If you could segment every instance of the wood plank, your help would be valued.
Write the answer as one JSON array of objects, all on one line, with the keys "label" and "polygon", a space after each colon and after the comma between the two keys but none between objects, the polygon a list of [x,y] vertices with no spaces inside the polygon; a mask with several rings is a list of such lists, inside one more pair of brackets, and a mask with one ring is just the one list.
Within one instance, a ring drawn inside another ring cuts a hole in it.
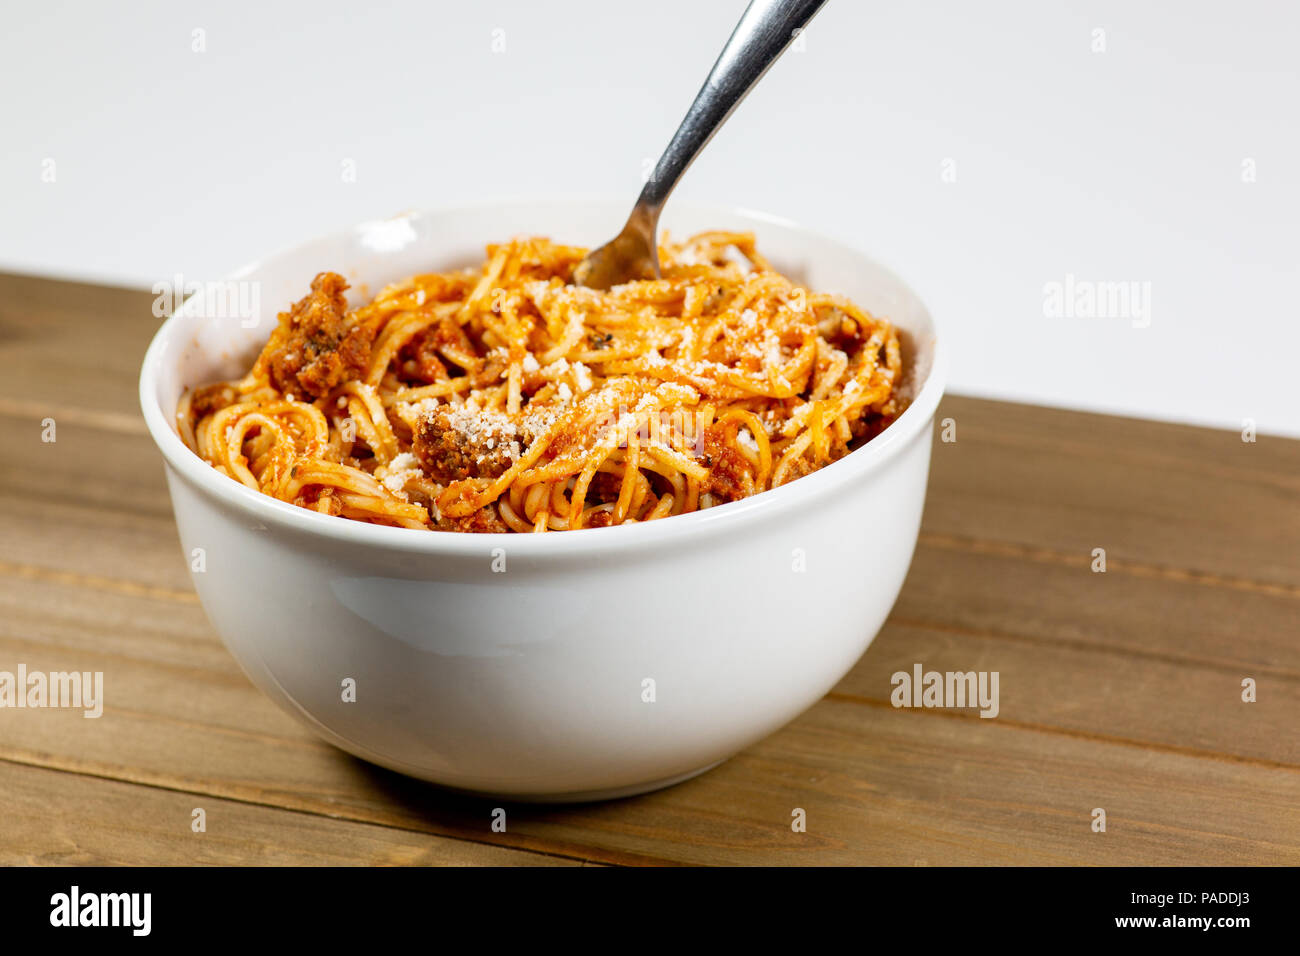
[{"label": "wood plank", "polygon": [[[918,663],[928,672],[998,672],[999,680],[997,721],[1027,728],[1058,731],[1160,750],[1300,769],[1300,681],[1255,671],[1257,698],[1252,704],[1242,701],[1241,671],[1212,664],[1152,656],[1136,659],[1128,649],[1105,649],[1092,645],[907,623],[891,618],[864,657],[834,690],[835,695],[889,706],[895,672],[911,674]],[[978,708],[966,708],[963,713],[978,715]]]},{"label": "wood plank", "polygon": [[949,396],[941,407],[938,417],[956,420],[956,442],[935,444],[924,528],[928,533],[972,539],[1016,543],[1090,559],[1093,548],[1105,548],[1112,570],[1126,562],[1193,570],[1224,577],[1300,586],[1300,509],[1294,505],[1300,492],[1300,441],[1260,435],[1255,443],[1243,443],[1240,433]]},{"label": "wood plank", "polygon": [[102,507],[92,507],[73,501],[52,501],[37,496],[0,492],[0,569],[0,573],[42,576],[71,575],[92,590],[161,589],[182,603],[197,603],[172,516],[148,515]]},{"label": "wood plank", "polygon": [[55,442],[41,441],[41,417],[0,414],[0,439],[11,452],[0,464],[0,491],[15,498],[83,506],[163,519],[172,514],[166,488],[162,458],[148,437],[110,431],[55,416]]},{"label": "wood plank", "polygon": [[[0,789],[5,795],[5,812],[0,815],[0,865],[114,866],[229,865],[290,866],[407,865],[422,866],[579,866],[577,861],[404,830],[276,810],[203,795],[148,787],[0,761]],[[192,831],[194,809],[204,810],[204,832]]]},{"label": "wood plank", "polygon": [[1027,639],[1130,652],[1134,663],[1156,657],[1233,670],[1238,679],[1261,672],[1290,679],[1299,677],[1295,651],[1296,623],[1300,616],[1300,595],[1207,585],[1193,578],[1138,576],[1113,570],[1094,574],[1083,559],[1075,565],[1000,554],[985,548],[950,548],[926,538],[918,548],[908,580],[892,613],[897,621],[977,633],[986,631]]},{"label": "wood plank", "polygon": [[[1007,614],[1008,593],[992,599],[986,595],[999,579],[1009,584],[1009,594],[1034,591],[1015,575],[1024,565],[1008,567],[958,554],[954,564],[930,568],[932,561],[952,556],[923,549],[916,558],[920,571],[906,587],[901,605],[874,646],[841,686],[869,699],[887,699],[889,675],[918,661],[941,670],[995,670],[1022,675],[1004,685],[1013,696],[1029,681],[1036,692],[1025,709],[1002,712],[1035,724],[1073,729],[1086,718],[1099,733],[1169,745],[1196,726],[1208,727],[1195,746],[1257,759],[1296,762],[1296,737],[1286,730],[1300,725],[1300,681],[1294,671],[1260,662],[1192,656],[1178,645],[1177,632],[1165,625],[1169,645],[1153,640],[1144,649],[1132,647],[1142,628],[1121,632],[1119,641],[1088,627],[1106,620],[1047,618],[1047,630],[1037,630],[1044,616]],[[0,564],[0,640],[49,643],[70,650],[108,648],[131,661],[169,663],[200,671],[218,666],[238,675],[189,591],[140,586],[110,578],[96,579],[38,569],[24,576],[25,567]],[[1216,605],[1210,602],[1199,626],[1213,621],[1225,648],[1260,646],[1233,640],[1236,620],[1229,613],[1213,618]],[[1259,685],[1261,700],[1239,712],[1241,678],[1252,677]],[[957,582],[963,588],[957,598],[931,590],[931,581]],[[1288,619],[1286,603],[1252,598],[1254,605],[1277,603],[1275,624],[1281,629]],[[1142,708],[1153,687],[1163,704],[1142,719]],[[944,621],[938,609],[959,605],[969,610]],[[1152,604],[1150,624],[1159,626],[1164,605]],[[1067,688],[1047,683],[1067,673],[1075,676]],[[987,609],[988,622],[978,621],[980,609]],[[1276,651],[1283,655],[1288,648],[1283,640]],[[1257,606],[1252,619],[1262,620]],[[1068,624],[1077,634],[1063,633]]]},{"label": "wood plank", "polygon": [[[1180,719],[1207,707],[1205,701],[1186,697],[1166,719],[1130,728],[1129,719],[1164,694],[1139,670],[1127,684],[1116,674],[1102,689],[1107,708],[1088,703],[1072,715],[1068,696],[1044,680],[1065,658],[1029,659],[1025,673],[1003,657],[979,656],[964,644],[944,657],[941,635],[885,635],[835,694],[788,728],[700,780],[662,793],[598,807],[550,809],[510,805],[508,834],[489,833],[490,806],[448,795],[341,755],[282,714],[245,681],[199,620],[197,607],[181,617],[172,602],[108,593],[96,609],[72,607],[58,582],[32,581],[24,585],[30,604],[58,611],[24,617],[16,597],[3,603],[0,669],[21,660],[34,670],[104,670],[107,707],[98,721],[61,711],[11,711],[0,725],[0,757],[229,799],[610,862],[1009,862],[1236,862],[1300,860],[1300,771],[1250,759],[1258,745],[1229,761],[1176,745],[1153,749],[1130,741],[1147,733],[1168,742]],[[912,651],[923,651],[925,663],[973,667],[995,663],[1008,669],[1003,714],[995,720],[895,709],[884,703],[889,672],[907,664]],[[1093,799],[1091,806],[1121,807],[1128,834],[1122,847],[1077,839],[1069,809]],[[1254,707],[1263,725],[1249,728],[1261,742],[1295,710],[1295,697]],[[822,824],[802,842],[786,838],[790,810],[813,805]],[[1206,747],[1234,745],[1205,718]],[[1074,733],[1053,735],[1037,725],[1044,719],[1062,722]],[[1106,662],[1090,661],[1081,673],[1106,674]],[[991,804],[987,819],[975,807]]]},{"label": "wood plank", "polygon": [[[795,723],[706,776],[654,795],[586,807],[548,807],[506,804],[508,831],[495,835],[488,824],[495,802],[469,801],[335,753],[331,770],[344,786],[334,801],[292,782],[265,779],[280,772],[263,747],[245,775],[191,774],[195,762],[173,753],[163,770],[142,761],[132,771],[132,781],[261,805],[269,791],[288,782],[297,809],[352,820],[621,863],[670,862],[739,864],[1144,864],[1300,864],[1300,786],[1295,771],[1165,753],[1082,738],[1061,737],[1002,723],[826,699]],[[97,775],[116,769],[104,755],[46,763]],[[5,759],[52,761],[23,745],[3,744]],[[1091,811],[1099,806],[1108,812],[1107,834],[1091,833]],[[789,822],[796,808],[807,813],[808,832],[793,833]],[[133,721],[117,729],[154,736],[146,723]],[[170,728],[157,742],[173,747],[185,736]]]},{"label": "wood plank", "polygon": [[147,345],[162,320],[152,315],[153,294],[137,290],[0,273],[0,365],[7,370],[0,385],[0,408],[18,409],[23,414],[39,417],[69,408],[106,415],[109,422],[122,415],[139,420],[136,390],[140,365]]}]

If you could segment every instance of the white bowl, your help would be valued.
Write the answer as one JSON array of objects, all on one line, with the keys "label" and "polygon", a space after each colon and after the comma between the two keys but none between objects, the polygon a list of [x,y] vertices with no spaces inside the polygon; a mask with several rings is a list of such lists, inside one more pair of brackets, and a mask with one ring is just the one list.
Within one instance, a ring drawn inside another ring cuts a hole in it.
[{"label": "white bowl", "polygon": [[[184,387],[242,374],[270,332],[277,312],[302,296],[317,271],[341,271],[362,295],[409,274],[480,263],[486,243],[525,233],[593,246],[616,232],[627,212],[626,201],[495,202],[371,223],[270,256],[235,275],[260,291],[259,324],[207,316],[194,297],[161,326],[146,354],[140,381],[145,422],[166,461],[166,474],[185,556],[202,549],[202,570],[191,575],[204,608],[231,653],[257,687],[332,743],[367,761],[459,790],[538,800],[594,800],[652,790],[698,774],[764,737],[813,704],[840,680],[872,641],[897,598],[915,547],[926,487],[933,417],[941,395],[944,363],[931,318],[918,298],[892,274],[845,245],[768,216],[670,203],[663,225],[679,236],[710,228],[753,230],[772,264],[816,290],[842,293],[901,328],[914,402],[886,431],[844,459],[779,489],[712,509],[643,524],[536,535],[438,533],[376,526],[310,512],[257,493],[214,471],[184,446],[174,428],[174,409]],[[342,699],[346,678],[356,681],[355,703]]]}]

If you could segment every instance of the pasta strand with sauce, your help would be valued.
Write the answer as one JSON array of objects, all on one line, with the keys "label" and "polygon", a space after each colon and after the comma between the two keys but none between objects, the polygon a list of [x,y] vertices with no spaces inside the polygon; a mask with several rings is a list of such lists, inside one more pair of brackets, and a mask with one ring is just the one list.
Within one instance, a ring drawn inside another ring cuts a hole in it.
[{"label": "pasta strand with sauce", "polygon": [[186,390],[177,412],[181,438],[213,467],[250,488],[320,513],[408,528],[484,532],[545,532],[656,520],[767,491],[831,463],[887,426],[902,411],[900,345],[894,327],[843,298],[810,292],[772,269],[748,233],[708,232],[660,246],[662,278],[597,291],[572,285],[573,270],[587,250],[532,237],[490,246],[482,269],[420,275],[389,286],[364,305],[348,308],[345,279],[329,271],[316,276],[309,294],[282,314],[268,342],[245,378]]}]

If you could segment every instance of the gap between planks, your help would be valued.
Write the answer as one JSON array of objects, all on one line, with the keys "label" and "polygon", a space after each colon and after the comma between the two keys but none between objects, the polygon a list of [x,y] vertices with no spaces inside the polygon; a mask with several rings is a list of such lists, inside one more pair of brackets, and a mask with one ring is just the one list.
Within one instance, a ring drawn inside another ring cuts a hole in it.
[{"label": "gap between planks", "polygon": [[[262,801],[231,793],[223,793],[149,779],[119,776],[84,768],[39,761],[36,756],[11,751],[0,754],[0,763],[61,773],[92,780],[100,780],[142,787],[153,790],[219,800],[320,819],[382,827],[388,830],[425,836],[432,835],[457,842],[509,849],[542,857],[566,860],[585,864],[627,865],[596,860],[587,855],[513,844],[505,841],[477,840],[464,834],[440,829],[424,830],[399,825],[392,822],[360,818],[364,815],[328,814],[315,810]],[[638,862],[671,863],[664,860]]]},{"label": "gap between planks", "polygon": [[[969,637],[990,639],[1039,646],[1068,649],[1086,653],[1109,654],[1122,657],[1135,657],[1180,666],[1197,666],[1237,677],[1241,666],[1210,658],[1173,654],[1058,637],[1048,639],[991,628],[982,628],[925,619],[894,613],[889,616],[886,623],[918,629],[948,633]],[[1300,671],[1254,664],[1251,671],[1286,680],[1300,681]]]},{"label": "gap between planks", "polygon": [[15,418],[41,421],[47,418],[83,427],[119,433],[146,436],[148,431],[142,415],[84,408],[77,406],[62,406],[46,403],[0,396],[0,415]]},{"label": "gap between planks", "polygon": [[224,791],[220,788],[205,789],[188,782],[170,781],[151,775],[140,774],[120,776],[112,773],[66,762],[40,760],[42,755],[7,749],[0,751],[0,763],[58,772],[80,777],[144,787],[150,789],[213,799],[323,819],[384,827],[390,830],[422,835],[433,835],[466,843],[506,848],[541,856],[589,864],[619,866],[661,866],[692,865],[666,857],[657,857],[615,850],[601,850],[601,859],[579,847],[557,842],[549,842],[525,834],[522,840],[475,839],[464,831],[435,825],[423,829],[411,826],[405,826],[364,813],[329,813],[307,806],[261,800],[235,790]]},{"label": "gap between planks", "polygon": [[[1152,741],[1135,740],[1117,735],[1106,734],[1072,728],[1051,726],[1028,721],[1022,721],[997,715],[996,723],[999,728],[1015,729],[1044,734],[1065,736],[1090,742],[1164,753],[1197,759],[1206,759],[1276,770],[1300,772],[1300,765],[1280,761]],[[829,699],[875,708],[896,709],[891,701],[851,694],[832,690],[824,696]],[[964,713],[958,710],[925,707],[916,709],[923,716],[966,721],[977,721],[985,719],[976,714]]]},{"label": "gap between planks", "polygon": [[[1108,557],[1106,564],[1106,573],[1118,573],[1141,578],[1158,579],[1288,598],[1300,598],[1300,586],[1257,581],[1238,577],[1218,575],[1209,572],[1158,565]],[[1086,569],[1090,567],[1091,556],[1020,544],[922,531],[919,537],[919,543],[938,548],[960,552],[1022,559],[1035,563],[1046,563]]]}]

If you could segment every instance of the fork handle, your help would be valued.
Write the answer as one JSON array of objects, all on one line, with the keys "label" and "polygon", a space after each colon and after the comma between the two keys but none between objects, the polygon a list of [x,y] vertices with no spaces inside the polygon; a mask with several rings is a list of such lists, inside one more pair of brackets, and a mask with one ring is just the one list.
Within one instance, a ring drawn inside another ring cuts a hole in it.
[{"label": "fork handle", "polygon": [[659,159],[639,197],[634,215],[648,216],[652,236],[656,228],[660,210],[686,170],[753,87],[828,0],[752,0],[742,16],[671,141]]}]

